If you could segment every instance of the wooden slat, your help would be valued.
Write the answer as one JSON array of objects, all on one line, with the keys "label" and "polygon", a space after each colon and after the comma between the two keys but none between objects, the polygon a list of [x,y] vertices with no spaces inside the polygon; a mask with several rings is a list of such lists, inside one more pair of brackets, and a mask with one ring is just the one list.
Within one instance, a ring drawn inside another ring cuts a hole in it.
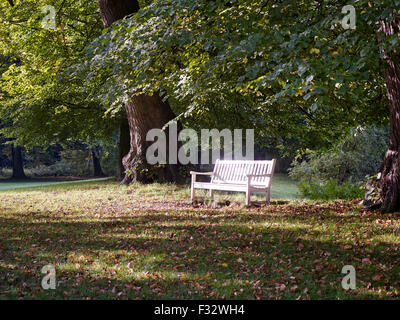
[{"label": "wooden slat", "polygon": [[246,164],[244,163],[241,164],[240,177],[240,182],[245,183],[246,178],[245,177],[245,170]]},{"label": "wooden slat", "polygon": [[[256,164],[255,174],[258,174],[256,175],[260,174],[260,171],[262,167],[262,165],[263,164],[260,163]],[[255,180],[255,184],[259,184],[259,182],[260,178],[262,179],[264,178],[259,177],[256,177]]]},{"label": "wooden slat", "polygon": [[[214,170],[215,175],[212,180],[213,183],[231,183],[246,184],[247,182],[246,174],[260,175],[267,174],[272,174],[273,166],[273,161],[260,161],[238,160],[219,160],[216,164]],[[271,182],[269,177],[262,177],[258,176],[253,178],[251,184],[260,186],[263,185],[267,185]]]},{"label": "wooden slat", "polygon": [[[267,202],[269,202],[271,181],[275,165],[275,160],[269,161],[257,161],[217,160],[215,165],[211,182],[195,182],[194,175],[192,177],[191,199],[193,200],[195,196],[195,188],[201,189],[246,192],[246,204],[250,204],[250,198],[251,192],[266,192],[266,196]],[[247,185],[247,174],[254,175],[249,186]],[[268,174],[271,176],[261,176]]]}]

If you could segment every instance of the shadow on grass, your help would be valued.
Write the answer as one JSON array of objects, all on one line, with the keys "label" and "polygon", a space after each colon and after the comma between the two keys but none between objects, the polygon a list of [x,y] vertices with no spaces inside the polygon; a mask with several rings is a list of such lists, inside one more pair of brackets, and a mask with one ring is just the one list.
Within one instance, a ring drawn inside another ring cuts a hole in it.
[{"label": "shadow on grass", "polygon": [[[309,207],[282,205],[250,210],[198,208],[194,210],[184,206],[175,209],[135,211],[117,216],[106,216],[90,219],[80,217],[43,212],[0,218],[0,297],[5,298],[48,298],[151,299],[203,299],[207,298],[278,299],[371,298],[397,296],[398,277],[400,257],[398,245],[388,242],[371,243],[362,237],[364,228],[370,228],[369,224],[377,217],[373,214],[364,218],[358,214],[346,213],[349,207],[338,208],[333,212],[331,206]],[[357,271],[358,291],[350,293],[341,289],[342,267],[348,264],[354,265]],[[45,264],[55,264],[57,271],[58,289],[45,291],[39,286],[42,278],[40,271]],[[369,231],[368,236],[384,235],[393,231],[391,226]],[[320,225],[314,225],[318,220]]]}]

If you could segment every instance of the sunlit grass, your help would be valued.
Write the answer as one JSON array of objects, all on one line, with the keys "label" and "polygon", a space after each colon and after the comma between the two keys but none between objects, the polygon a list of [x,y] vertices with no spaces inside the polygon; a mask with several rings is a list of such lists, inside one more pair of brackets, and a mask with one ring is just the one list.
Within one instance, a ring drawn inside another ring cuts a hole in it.
[{"label": "sunlit grass", "polygon": [[95,182],[93,181],[97,181],[110,180],[106,178],[99,178],[97,179],[86,180],[70,181],[58,181],[54,179],[49,181],[47,181],[43,179],[36,180],[32,180],[26,179],[28,180],[22,181],[10,180],[0,179],[0,191],[18,189],[26,189],[38,187],[42,187],[59,185],[72,184],[81,183],[85,183],[88,181]]}]

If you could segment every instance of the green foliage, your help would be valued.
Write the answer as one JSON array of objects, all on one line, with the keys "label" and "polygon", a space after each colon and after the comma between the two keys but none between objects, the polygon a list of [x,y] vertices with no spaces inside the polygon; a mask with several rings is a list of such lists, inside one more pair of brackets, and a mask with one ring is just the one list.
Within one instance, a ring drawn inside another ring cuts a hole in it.
[{"label": "green foliage", "polygon": [[80,173],[72,169],[70,164],[62,161],[60,161],[48,166],[37,167],[30,169],[28,174],[33,177],[44,177],[65,176],[75,176],[79,174]]},{"label": "green foliage", "polygon": [[[27,170],[28,175],[33,177],[68,176],[89,176],[93,175],[93,161],[91,152],[86,148],[82,149],[66,149],[60,152],[60,160],[50,165],[46,165],[34,166]],[[99,153],[102,169],[105,174],[112,177],[116,173],[117,161],[116,152],[115,148],[106,145],[99,149]]]},{"label": "green foliage", "polygon": [[382,162],[387,146],[389,133],[387,128],[373,127],[351,129],[348,134],[330,149],[321,153],[311,152],[306,155],[306,160],[300,161],[295,160],[289,170],[289,174],[292,179],[299,181],[298,185],[300,192],[304,197],[312,199],[344,199],[361,198],[365,191],[364,187],[366,178],[376,173]]},{"label": "green foliage", "polygon": [[[0,5],[0,54],[7,57],[12,57],[0,79],[0,118],[13,124],[1,130],[8,137],[16,139],[17,143],[25,145],[41,145],[80,139],[86,141],[107,138],[116,130],[116,119],[104,118],[105,107],[98,101],[87,101],[82,89],[83,80],[76,78],[67,80],[60,77],[63,71],[73,64],[80,63],[84,58],[84,47],[101,34],[102,25],[96,2],[87,0],[72,1],[56,0],[27,1],[16,1],[14,7],[3,1]],[[42,19],[47,15],[41,11],[45,5],[53,5],[56,11],[56,29],[46,29],[42,27]]]},{"label": "green foliage", "polygon": [[235,0],[230,2],[186,0],[175,1],[159,0],[144,8],[138,13],[116,24],[93,42],[86,52],[89,61],[69,69],[69,76],[85,79],[89,99],[99,99],[112,104],[111,113],[121,108],[133,94],[161,91],[166,92],[172,101],[179,101],[175,108],[181,118],[186,117],[200,121],[205,118],[217,119],[219,115],[228,123],[235,117],[243,117],[242,123],[275,135],[300,137],[303,141],[303,146],[321,146],[341,135],[346,129],[361,124],[387,122],[387,103],[383,75],[385,65],[381,63],[382,54],[392,54],[394,45],[399,45],[399,38],[386,39],[378,31],[379,20],[391,19],[390,13],[400,5],[387,0],[379,1],[378,6],[385,7],[384,11],[378,10],[366,0],[349,2],[355,6],[358,16],[356,30],[344,30],[341,25],[343,3],[332,0],[321,3],[316,1],[298,1],[264,2],[252,0]]},{"label": "green foliage", "polygon": [[[352,127],[386,123],[388,119],[386,91],[383,70],[387,67],[381,57],[394,55],[400,43],[399,37],[384,37],[379,30],[380,21],[392,19],[392,13],[399,9],[399,1],[381,0],[371,4],[369,0],[351,1],[347,3],[355,6],[357,14],[356,30],[344,30],[341,24],[343,2],[334,0],[320,1],[305,0],[285,1],[237,0],[229,1],[183,0],[142,1],[140,11],[114,24],[103,32],[96,2],[91,1],[29,0],[16,2],[16,6],[12,8],[6,3],[1,4],[0,53],[17,60],[3,73],[1,83],[0,117],[14,124],[1,130],[8,136],[17,138],[20,143],[40,144],[52,141],[67,141],[72,138],[93,141],[111,136],[116,128],[119,114],[133,94],[162,92],[167,97],[184,125],[196,128],[205,127],[255,128],[257,136],[272,136],[276,141],[301,140],[301,149],[310,148],[314,150],[327,145]],[[57,26],[55,30],[43,29],[40,24],[43,15],[40,9],[46,4],[54,5],[57,11]]]},{"label": "green foliage", "polygon": [[353,129],[341,140],[330,149],[321,153],[311,152],[306,155],[306,160],[300,161],[295,160],[289,173],[294,180],[308,182],[316,181],[325,182],[332,179],[340,184],[348,180],[354,183],[360,182],[365,180],[366,176],[374,175],[377,171],[382,162],[386,149],[387,151],[388,137],[389,133],[387,128],[371,126],[373,127],[359,128]]},{"label": "green foliage", "polygon": [[326,182],[309,181],[309,182],[304,181],[300,181],[297,185],[302,196],[309,199],[318,200],[346,199],[355,199],[362,198],[365,192],[364,188],[362,183],[352,183],[348,181],[341,184],[338,184],[335,179],[331,179]]},{"label": "green foliage", "polygon": [[103,172],[106,176],[116,176],[117,172],[118,162],[119,161],[118,156],[118,149],[115,142],[113,143],[115,144],[108,143],[110,144],[104,143],[101,145],[101,149],[99,153],[101,165]]}]

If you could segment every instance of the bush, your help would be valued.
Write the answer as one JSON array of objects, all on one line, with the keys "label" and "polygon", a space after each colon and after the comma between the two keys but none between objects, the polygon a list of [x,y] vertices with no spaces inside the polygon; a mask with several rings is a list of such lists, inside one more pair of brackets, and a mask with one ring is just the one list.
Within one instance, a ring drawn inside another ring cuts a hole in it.
[{"label": "bush", "polygon": [[292,167],[289,171],[289,176],[293,179],[299,181],[298,186],[302,195],[305,197],[313,199],[346,199],[362,197],[364,191],[359,187],[365,182],[366,177],[374,175],[378,170],[383,160],[384,155],[387,149],[387,144],[389,136],[389,132],[387,128],[372,127],[353,129],[338,143],[329,150],[321,153],[314,152],[310,152],[305,156],[305,160],[300,162],[296,160],[292,163]]},{"label": "bush", "polygon": [[4,179],[9,178],[12,174],[12,169],[6,168],[0,168],[0,179]]},{"label": "bush", "polygon": [[81,150],[79,149],[67,149],[60,152],[62,162],[66,164],[71,170],[72,175],[81,176],[90,176],[91,172],[90,168],[89,163],[90,152],[86,149]]},{"label": "bush", "polygon": [[310,181],[311,182],[302,181],[297,184],[300,192],[302,196],[310,199],[317,200],[342,199],[351,199],[362,198],[365,192],[363,187],[363,183],[357,183],[355,184],[347,181],[339,185],[334,179],[331,179],[326,182],[322,182]]},{"label": "bush", "polygon": [[77,174],[77,172],[73,170],[69,164],[61,161],[49,166],[47,166],[34,168],[30,169],[30,174],[37,177],[54,176],[72,176]]},{"label": "bush", "polygon": [[289,172],[290,177],[298,181],[305,181],[309,182],[314,181],[326,182],[332,178],[339,184],[349,181],[353,183],[364,181],[366,176],[374,175],[378,170],[383,160],[384,155],[387,149],[389,134],[388,128],[368,127],[366,128],[358,128],[354,129],[337,144],[333,146],[330,150],[321,153],[311,152],[306,155],[306,159],[301,162],[295,161],[292,163],[292,167]]}]

